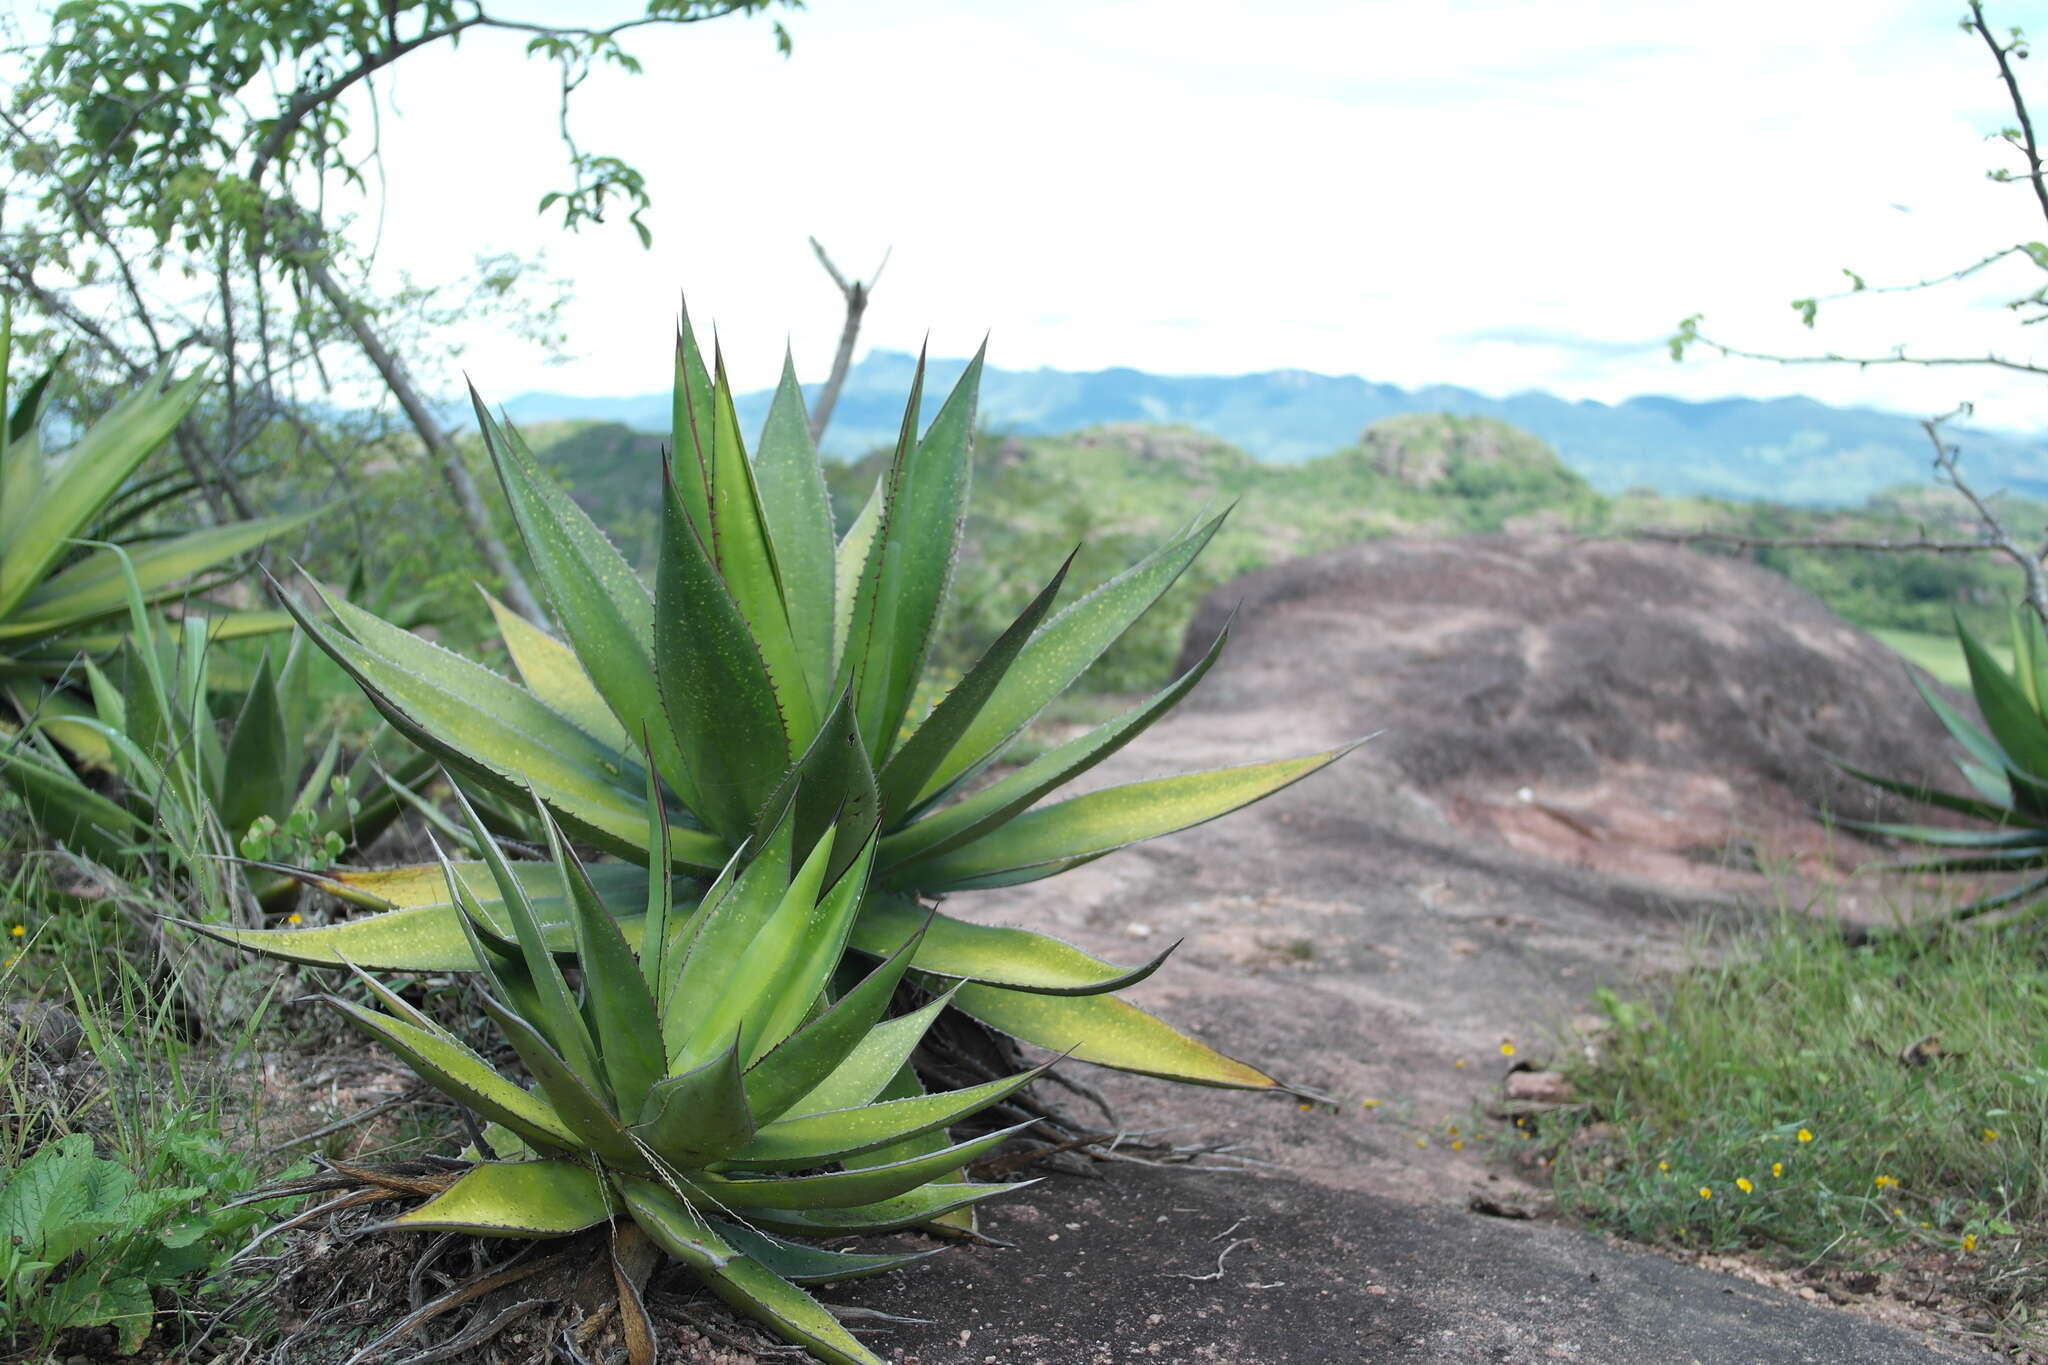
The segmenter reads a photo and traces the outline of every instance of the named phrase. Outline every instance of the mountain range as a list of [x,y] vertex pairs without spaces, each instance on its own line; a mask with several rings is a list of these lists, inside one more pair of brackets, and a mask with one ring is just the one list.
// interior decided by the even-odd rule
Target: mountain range
[[[1354,445],[1366,426],[1391,416],[1421,412],[1498,418],[1553,445],[1565,463],[1605,493],[1646,487],[1668,495],[1703,495],[1815,505],[1854,504],[1885,488],[1927,481],[1932,447],[1917,418],[1869,409],[1833,407],[1808,398],[1687,400],[1652,395],[1609,404],[1530,391],[1499,399],[1447,384],[1408,390],[1355,377],[1285,370],[1238,376],[1164,376],[1126,368],[1081,372],[987,368],[981,385],[980,420],[994,431],[1040,436],[1129,421],[1184,426],[1222,438],[1271,463],[1292,463]],[[907,353],[876,349],[851,368],[823,446],[827,454],[849,459],[894,441],[916,360]],[[2048,499],[2048,439],[1951,427],[1945,433],[1963,452],[1963,467],[1979,486]],[[665,434],[672,418],[669,393],[593,398],[529,391],[504,405],[515,421],[593,420]],[[924,416],[928,421],[966,361],[937,359],[928,367]],[[771,396],[765,389],[736,399],[743,425],[757,431]]]

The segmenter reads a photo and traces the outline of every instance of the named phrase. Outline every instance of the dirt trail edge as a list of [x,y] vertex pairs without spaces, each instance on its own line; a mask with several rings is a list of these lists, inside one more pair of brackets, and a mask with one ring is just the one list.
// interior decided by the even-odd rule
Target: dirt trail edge
[[[877,1347],[907,1364],[1095,1365],[1128,1360],[1284,1365],[1330,1362],[1903,1362],[1957,1358],[1967,1346],[1597,1239],[1548,1218],[1536,1142],[1491,1119],[1506,1070],[1596,1042],[1590,996],[1682,963],[1687,937],[1786,888],[1836,882],[1843,914],[1882,914],[1882,884],[1848,874],[1871,853],[1830,835],[1811,812],[1818,801],[1855,815],[1887,815],[1837,779],[1821,753],[1946,780],[1944,740],[1893,656],[1782,579],[1663,546],[1500,539],[1372,544],[1254,574],[1212,595],[1189,637],[1202,643],[1242,599],[1231,648],[1186,710],[1098,770],[1100,784],[1297,753],[1382,731],[1348,760],[1251,810],[1079,869],[1052,883],[952,900],[948,911],[1041,928],[1116,960],[1138,961],[1179,938],[1181,951],[1130,997],[1269,1071],[1338,1100],[1336,1112],[1269,1097],[1173,1086],[1081,1068],[1128,1124],[1183,1144],[1218,1144],[1256,1165],[1244,1175],[1114,1165],[1104,1181],[1056,1177],[989,1211],[988,1230],[1014,1248],[962,1248],[903,1275],[829,1291],[830,1301],[936,1320],[876,1335]],[[1474,1196],[1535,1218],[1518,1222],[1467,1211]]]

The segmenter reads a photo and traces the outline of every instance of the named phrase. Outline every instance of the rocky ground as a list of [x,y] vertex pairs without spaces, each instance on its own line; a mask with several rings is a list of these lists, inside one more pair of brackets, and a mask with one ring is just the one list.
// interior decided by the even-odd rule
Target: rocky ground
[[1893,773],[1945,774],[1945,742],[1895,657],[1786,582],[1729,561],[1639,544],[1501,539],[1371,544],[1252,575],[1207,602],[1190,638],[1203,642],[1241,600],[1230,651],[1189,705],[1099,772],[1102,783],[1309,750],[1380,732],[1344,762],[1246,813],[1114,856],[1048,883],[953,900],[949,911],[1035,926],[1128,961],[1184,939],[1178,955],[1132,997],[1233,1053],[1336,1101],[1334,1108],[1092,1073],[1130,1127],[1167,1130],[1173,1143],[1229,1147],[1248,1167],[1237,1175],[1113,1165],[1104,1181],[1057,1176],[989,1215],[988,1230],[1011,1248],[966,1248],[888,1280],[841,1288],[832,1301],[935,1319],[876,1338],[903,1361],[1081,1365],[1132,1360],[1288,1365],[1338,1361],[1899,1362],[1950,1358],[1967,1347],[1886,1297],[1781,1289],[1610,1244],[1551,1219],[1533,1144],[1496,1120],[1507,1072],[1598,1041],[1589,994],[1673,967],[1713,924],[1783,899],[1868,921],[1894,913],[1900,889],[1855,870],[1873,854],[1815,818],[1816,803],[1856,816],[1878,813],[1827,765],[1823,750]]

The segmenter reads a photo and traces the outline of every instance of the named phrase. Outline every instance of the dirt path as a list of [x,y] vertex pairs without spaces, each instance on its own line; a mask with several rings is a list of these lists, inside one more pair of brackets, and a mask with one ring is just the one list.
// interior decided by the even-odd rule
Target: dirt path
[[[1183,938],[1178,955],[1132,997],[1273,1073],[1340,1100],[1337,1111],[1091,1072],[1128,1122],[1267,1162],[1254,1177],[1119,1168],[1108,1182],[1053,1179],[989,1218],[1015,1250],[963,1250],[917,1273],[831,1297],[941,1321],[882,1338],[905,1359],[1078,1365],[1135,1359],[1298,1365],[1327,1361],[1878,1362],[1947,1359],[1956,1348],[1917,1332],[1625,1248],[1544,1219],[1544,1180],[1508,1127],[1482,1118],[1508,1068],[1581,1043],[1591,992],[1673,967],[1707,919],[1798,874],[1837,872],[1863,855],[1829,839],[1807,812],[1834,780],[1812,745],[1900,765],[1939,766],[1943,749],[1894,659],[1780,581],[1662,548],[1499,541],[1486,550],[1373,545],[1254,576],[1225,591],[1249,599],[1230,652],[1190,707],[1099,773],[1102,783],[1313,749],[1383,727],[1391,732],[1327,772],[1246,813],[1123,853],[1042,885],[955,899],[949,910],[1037,927],[1131,962]],[[1473,1195],[1539,1214],[1523,1223],[1468,1212]],[[1876,909],[1874,883],[1848,881],[1849,911]],[[1206,1275],[1236,1239],[1245,1239],[1213,1281],[1161,1278],[1167,1271]]]

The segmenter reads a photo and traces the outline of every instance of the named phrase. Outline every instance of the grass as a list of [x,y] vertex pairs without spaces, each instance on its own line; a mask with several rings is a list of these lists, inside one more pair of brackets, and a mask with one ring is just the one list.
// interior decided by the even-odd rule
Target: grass
[[2031,924],[1888,939],[1858,950],[1831,926],[1789,916],[1774,923],[1724,965],[1703,965],[1678,977],[1652,1002],[1598,996],[1612,1028],[1596,1061],[1581,1064],[1570,1079],[1589,1107],[1577,1135],[1560,1150],[1556,1186],[1561,1206],[1629,1238],[1704,1251],[1747,1251],[1784,1267],[1822,1266],[1837,1272],[1932,1271],[1968,1303],[2008,1328],[2025,1324],[2029,1302],[2048,1292],[2048,938],[2048,926]]

